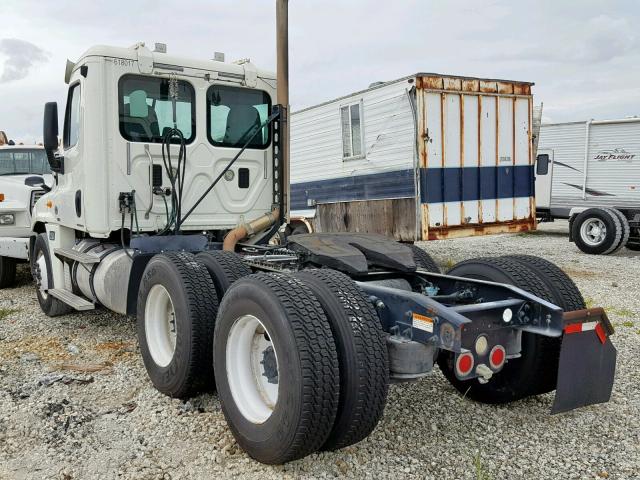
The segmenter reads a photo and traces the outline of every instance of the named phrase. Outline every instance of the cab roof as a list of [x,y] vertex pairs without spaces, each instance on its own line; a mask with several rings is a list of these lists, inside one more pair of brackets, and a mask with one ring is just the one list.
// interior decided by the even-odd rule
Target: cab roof
[[[154,65],[160,65],[161,67],[182,67],[199,70],[214,72],[221,72],[234,75],[244,75],[245,70],[243,65],[212,60],[201,60],[148,50],[143,41],[127,48],[123,47],[100,45],[93,46],[83,53],[75,64],[74,70],[83,64],[91,57],[114,58],[137,61],[140,52],[143,48],[146,55],[152,55]],[[257,69],[257,76],[264,79],[276,79],[275,73],[265,70]]]

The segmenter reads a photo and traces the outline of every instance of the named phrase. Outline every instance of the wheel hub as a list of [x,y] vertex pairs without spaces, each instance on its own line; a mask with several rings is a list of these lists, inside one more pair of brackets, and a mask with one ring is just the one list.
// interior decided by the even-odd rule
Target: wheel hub
[[263,367],[262,375],[267,379],[268,383],[273,384],[278,384],[278,373],[277,362],[275,354],[275,351],[272,346],[268,346],[263,352],[263,359],[260,363]]
[[235,320],[229,332],[226,347],[226,363],[227,379],[235,404],[242,415],[249,421],[256,424],[261,424],[268,420],[274,410],[277,403],[279,390],[279,369],[277,351],[271,336],[261,321],[253,315],[243,315]]
[[177,327],[175,309],[170,295],[164,286],[157,284],[151,288],[147,297],[145,308],[145,334],[149,351],[155,363],[161,367],[167,367],[171,362],[175,352],[177,337]]
[[605,223],[598,218],[590,218],[583,223],[580,229],[582,238],[588,245],[596,246],[600,244],[605,240],[607,232]]

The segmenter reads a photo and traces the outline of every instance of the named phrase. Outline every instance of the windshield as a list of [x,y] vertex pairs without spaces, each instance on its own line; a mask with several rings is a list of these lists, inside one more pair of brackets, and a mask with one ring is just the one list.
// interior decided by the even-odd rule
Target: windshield
[[46,157],[45,153],[43,149],[14,149],[4,150],[0,149],[0,175],[33,174],[39,175],[51,173]]

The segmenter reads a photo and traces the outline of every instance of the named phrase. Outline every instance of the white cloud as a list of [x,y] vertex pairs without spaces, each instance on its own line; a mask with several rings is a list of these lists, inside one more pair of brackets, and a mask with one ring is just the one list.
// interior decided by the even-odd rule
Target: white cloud
[[[294,110],[358,90],[375,81],[392,79],[420,71],[534,81],[535,102],[544,101],[546,116],[555,121],[619,117],[640,114],[640,100],[634,90],[640,83],[640,41],[637,27],[640,23],[640,6],[636,0],[464,0],[290,0],[291,95]],[[149,0],[97,2],[66,0],[47,2],[35,0],[3,0],[2,37],[23,39],[51,51],[50,62],[38,64],[38,75],[29,75],[21,80],[0,84],[0,129],[9,130],[14,137],[40,137],[43,102],[54,100],[64,102],[66,87],[62,82],[66,57],[74,60],[92,44],[130,45],[138,41],[167,43],[171,54],[210,59],[214,51],[225,51],[228,60],[249,56],[260,68],[275,69],[275,4],[274,0],[183,0],[178,10],[168,3]]]
[[3,54],[6,58],[0,78],[0,83],[4,83],[24,79],[32,68],[39,63],[47,61],[49,55],[41,48],[27,41],[15,38],[5,38],[0,40],[0,54]]

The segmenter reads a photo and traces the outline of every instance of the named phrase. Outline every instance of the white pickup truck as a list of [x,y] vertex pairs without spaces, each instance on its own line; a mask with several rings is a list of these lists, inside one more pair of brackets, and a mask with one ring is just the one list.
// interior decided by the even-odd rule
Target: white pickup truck
[[46,188],[52,186],[53,180],[44,150],[41,146],[0,146],[0,288],[10,287],[15,282],[16,264],[29,260],[31,229],[31,213],[36,202],[45,192]]

